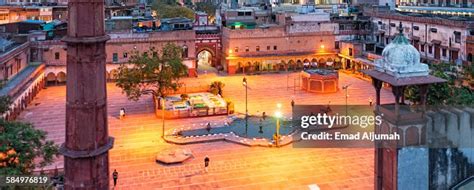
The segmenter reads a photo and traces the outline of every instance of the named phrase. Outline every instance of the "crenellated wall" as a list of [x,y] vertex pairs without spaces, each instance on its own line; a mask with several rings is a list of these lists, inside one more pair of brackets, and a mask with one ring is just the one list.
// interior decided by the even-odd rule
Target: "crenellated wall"
[[[458,183],[474,174],[474,109],[471,107],[452,107],[433,110],[426,113],[426,125],[397,126],[400,128],[411,129],[420,129],[411,131],[403,130],[403,142],[418,142],[414,145],[428,145],[421,147],[407,147],[399,148],[396,155],[397,159],[396,177],[398,189],[422,189],[443,190],[451,188]],[[426,143],[416,139],[423,139],[423,135],[427,139]]]

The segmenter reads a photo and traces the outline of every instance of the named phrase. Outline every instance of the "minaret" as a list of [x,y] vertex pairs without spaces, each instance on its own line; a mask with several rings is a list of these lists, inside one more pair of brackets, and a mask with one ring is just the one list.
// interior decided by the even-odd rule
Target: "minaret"
[[68,7],[68,30],[67,35],[63,40],[67,45],[67,80],[66,103],[66,142],[61,146],[60,151],[64,156],[65,176],[65,189],[109,189],[109,183],[108,150],[113,147],[113,138],[108,136],[107,119],[107,108],[106,79],[105,74],[106,70],[105,61],[106,57],[105,46],[106,42],[109,38],[104,29],[104,0],[69,0]]
[[[383,59],[375,60],[375,69],[363,70],[362,72],[372,78],[372,82],[375,89],[376,99],[375,114],[382,117],[382,122],[375,125],[375,134],[387,134],[393,132],[398,132],[401,136],[398,141],[394,141],[384,140],[375,142],[375,151],[374,174],[375,190],[392,189],[407,189],[406,185],[413,189],[427,189],[429,188],[420,184],[406,184],[402,183],[403,179],[412,178],[413,176],[407,175],[407,169],[402,167],[412,164],[410,161],[418,161],[425,157],[428,157],[427,152],[421,151],[424,156],[405,158],[410,157],[403,153],[404,148],[412,146],[417,147],[425,146],[427,141],[426,128],[427,120],[425,115],[428,90],[429,85],[446,82],[446,80],[430,75],[428,65],[421,63],[419,52],[409,42],[404,35],[401,21],[398,28],[399,34],[384,49],[382,53]],[[404,92],[407,86],[417,86],[419,90],[420,103],[421,105],[409,107],[404,104]],[[395,102],[391,104],[383,104],[380,102],[381,90],[384,83],[390,84]],[[428,176],[428,170],[424,171],[417,171],[417,176]]]

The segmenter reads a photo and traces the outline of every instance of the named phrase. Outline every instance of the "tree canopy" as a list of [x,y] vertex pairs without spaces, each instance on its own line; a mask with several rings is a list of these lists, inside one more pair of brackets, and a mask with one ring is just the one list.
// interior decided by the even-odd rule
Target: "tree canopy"
[[[14,121],[8,121],[3,118],[0,118],[0,175],[21,175],[30,174],[36,167],[43,167],[53,162],[54,156],[58,154],[58,146],[51,141],[46,140],[46,132],[34,128],[31,124]],[[0,96],[0,114],[3,114],[8,111],[11,103],[9,96]]]
[[157,11],[158,16],[161,18],[185,17],[190,19],[194,19],[194,12],[192,9],[178,5],[177,1],[173,0],[157,0],[152,3],[152,9]]
[[212,3],[208,1],[203,1],[205,2],[196,2],[195,4],[195,8],[197,11],[201,11],[207,13],[208,16],[212,18],[213,17],[215,16],[215,11],[216,13],[217,6]]
[[127,64],[123,64],[119,67],[116,85],[122,89],[129,99],[137,101],[143,95],[151,95],[155,98],[160,98],[165,97],[169,92],[176,91],[181,85],[179,79],[187,74],[187,67],[182,62],[182,48],[172,43],[167,43],[161,51],[152,48],[144,52],[133,52]]
[[[436,84],[430,85],[428,92],[427,101],[427,105],[474,105],[474,93],[469,88],[461,86],[456,85],[455,80],[458,80],[454,74],[449,74],[454,72],[450,65],[445,63],[442,63],[437,65],[431,65],[430,67],[432,75],[447,80],[447,83]],[[419,88],[416,86],[409,86],[405,91],[405,98],[416,104],[420,103]]]

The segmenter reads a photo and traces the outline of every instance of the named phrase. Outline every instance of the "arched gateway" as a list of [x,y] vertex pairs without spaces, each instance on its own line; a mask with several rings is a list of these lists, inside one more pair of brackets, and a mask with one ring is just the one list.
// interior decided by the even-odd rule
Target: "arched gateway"
[[196,67],[198,71],[203,70],[211,71],[222,70],[223,67],[220,63],[222,47],[221,46],[221,37],[219,33],[205,33],[201,34],[196,34],[196,41],[195,45],[196,51]]

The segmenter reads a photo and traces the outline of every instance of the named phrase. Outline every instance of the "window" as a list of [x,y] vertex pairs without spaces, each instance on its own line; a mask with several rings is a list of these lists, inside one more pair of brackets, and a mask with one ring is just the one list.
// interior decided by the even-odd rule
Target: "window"
[[419,27],[417,26],[413,26],[413,30],[418,31],[419,29]]
[[248,52],[249,52],[249,47],[247,45],[245,51]]
[[251,16],[252,12],[245,12],[245,16]]
[[127,58],[128,57],[128,53],[126,52],[123,53],[123,58]]
[[365,44],[365,51],[373,51],[371,52],[375,51],[375,45],[373,44]]
[[270,50],[270,46],[267,46],[267,50]]
[[344,28],[345,30],[344,25],[341,24],[339,27],[340,30],[344,30]]
[[238,47],[235,47],[234,50],[235,53],[237,53],[239,49]]
[[380,37],[378,36],[376,36],[376,42],[379,43],[380,41]]
[[424,52],[424,46],[426,45],[420,45],[420,51],[423,52]]
[[21,67],[21,59],[16,59],[16,62],[17,72],[20,71]]
[[277,46],[273,46],[273,50],[277,50]]
[[385,38],[385,44],[389,44],[389,38],[387,38],[389,37]]
[[442,48],[442,56],[445,57],[446,57],[446,49],[444,48]]
[[238,12],[238,16],[244,16],[245,13],[243,12]]
[[390,23],[391,28],[392,27],[396,27],[396,24],[394,23]]
[[7,20],[8,18],[8,14],[0,14],[0,20]]
[[437,29],[435,28],[430,28],[430,31],[433,33],[437,33]]
[[335,41],[335,49],[339,49],[339,41]]
[[256,50],[257,52],[260,51],[260,46],[256,46]]
[[352,53],[353,49],[352,48],[348,48],[348,50],[349,56],[353,56],[353,51]]
[[112,61],[115,63],[118,62],[118,54],[117,53],[113,53]]
[[455,31],[454,33],[455,39],[455,43],[461,43],[461,32]]
[[430,45],[429,44],[428,49],[429,54],[432,54],[432,46]]
[[58,60],[60,59],[60,54],[61,53],[57,52],[55,54],[55,59]]
[[382,25],[382,21],[378,21],[378,25]]

